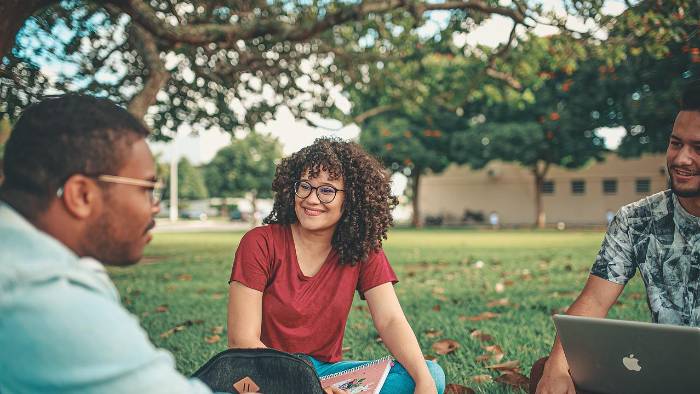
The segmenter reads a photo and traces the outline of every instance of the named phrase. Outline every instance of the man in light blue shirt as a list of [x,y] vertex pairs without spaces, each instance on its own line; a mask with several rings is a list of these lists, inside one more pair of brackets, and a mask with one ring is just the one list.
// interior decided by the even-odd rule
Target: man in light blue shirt
[[71,94],[45,100],[28,108],[16,124],[6,146],[4,167],[5,179],[0,189],[0,393],[210,393],[201,381],[186,378],[176,371],[172,355],[154,347],[134,316],[120,305],[119,297],[102,264],[125,265],[138,262],[149,239],[157,211],[160,185],[155,178],[155,164],[145,140],[148,130],[125,110],[105,99]]

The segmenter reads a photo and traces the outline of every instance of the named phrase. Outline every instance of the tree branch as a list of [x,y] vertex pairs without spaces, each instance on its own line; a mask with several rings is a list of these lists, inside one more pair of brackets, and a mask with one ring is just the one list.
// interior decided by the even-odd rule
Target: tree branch
[[[403,7],[407,7],[405,2],[400,0],[378,1],[364,1],[357,5],[342,7],[338,11],[329,13],[322,19],[317,21],[307,28],[300,28],[301,20],[291,23],[278,20],[256,20],[246,24],[225,24],[209,23],[171,26],[167,24],[160,18],[149,4],[142,0],[107,0],[131,16],[134,21],[155,36],[170,41],[198,45],[250,39],[267,35],[275,36],[278,40],[303,41],[316,36],[334,26],[355,20],[360,20],[370,13],[386,13]],[[525,24],[525,17],[519,10],[507,7],[491,6],[480,0],[470,0],[468,1],[452,1],[438,4],[428,3],[421,3],[414,6],[420,13],[433,10],[468,9],[491,14],[499,14],[510,18],[518,23]]]
[[165,85],[170,77],[170,73],[166,70],[164,65],[160,58],[160,52],[156,44],[154,37],[144,29],[136,25],[132,25],[130,37],[141,56],[148,71],[148,77],[143,86],[142,90],[131,98],[127,108],[129,112],[139,119],[143,119],[149,107],[155,103],[157,94]]
[[522,90],[522,84],[516,79],[511,75],[497,70],[489,66],[486,69],[486,74],[491,77],[505,82],[511,87],[516,90]]
[[360,114],[354,117],[353,118],[354,123],[359,124],[363,123],[366,120],[371,117],[376,116],[383,113],[399,109],[399,104],[391,104],[389,105],[384,105],[375,107]]

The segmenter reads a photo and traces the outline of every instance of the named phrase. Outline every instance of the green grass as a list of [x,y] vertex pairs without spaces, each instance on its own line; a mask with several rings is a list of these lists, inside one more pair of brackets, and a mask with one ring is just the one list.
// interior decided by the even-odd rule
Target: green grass
[[[519,360],[525,376],[534,361],[548,353],[554,334],[551,314],[570,304],[584,283],[603,236],[603,232],[509,231],[482,231],[455,229],[426,230],[394,229],[385,245],[385,251],[400,280],[396,287],[401,303],[426,355],[435,355],[431,347],[435,341],[445,338],[457,340],[462,346],[450,355],[438,355],[438,360],[445,370],[449,383],[463,384],[485,393],[511,392],[508,388],[496,383],[476,384],[470,378],[482,374],[498,375],[484,368],[485,364],[475,361],[475,357],[484,353],[481,345],[498,344],[506,354],[502,361]],[[225,329],[219,342],[208,344],[204,338],[212,336],[217,326],[225,327],[228,281],[233,254],[242,233],[203,233],[197,234],[157,234],[142,264],[130,268],[110,270],[127,308],[138,316],[154,343],[174,353],[179,371],[189,375],[216,353],[226,348]],[[344,355],[349,359],[379,358],[388,352],[376,341],[376,333],[366,308],[352,308],[343,345],[350,348]],[[611,317],[632,320],[649,320],[642,282],[636,278],[627,287],[619,303],[611,312]],[[494,320],[468,321],[459,317],[477,315],[486,310],[500,314]],[[492,335],[492,342],[481,342],[469,336],[475,328]],[[165,337],[160,335],[186,321],[192,322],[182,330]],[[508,298],[508,305],[487,307],[488,301]],[[438,338],[427,335],[429,329],[442,331]],[[499,282],[505,285],[505,291],[498,293],[495,286]],[[474,268],[478,260],[485,262],[482,269]],[[356,297],[355,304],[365,303]]]

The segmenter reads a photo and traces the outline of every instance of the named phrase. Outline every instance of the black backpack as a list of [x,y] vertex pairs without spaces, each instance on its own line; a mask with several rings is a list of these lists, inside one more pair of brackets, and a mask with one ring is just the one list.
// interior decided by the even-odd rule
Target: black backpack
[[192,375],[201,380],[215,392],[239,393],[248,391],[269,394],[325,394],[318,377],[313,367],[305,360],[299,356],[267,348],[259,349],[228,349],[212,357],[209,361]]

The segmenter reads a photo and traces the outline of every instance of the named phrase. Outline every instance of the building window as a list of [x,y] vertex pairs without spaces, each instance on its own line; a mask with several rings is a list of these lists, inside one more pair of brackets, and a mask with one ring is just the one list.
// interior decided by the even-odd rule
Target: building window
[[606,194],[616,194],[617,192],[617,188],[618,184],[616,179],[606,179],[602,181],[603,193]]
[[554,181],[543,181],[541,189],[542,194],[554,194],[555,190],[555,186]]
[[583,180],[574,180],[572,181],[571,182],[571,190],[572,194],[576,194],[580,195],[585,193],[585,181]]
[[651,189],[651,180],[648,178],[637,178],[635,184],[636,193],[649,193]]

